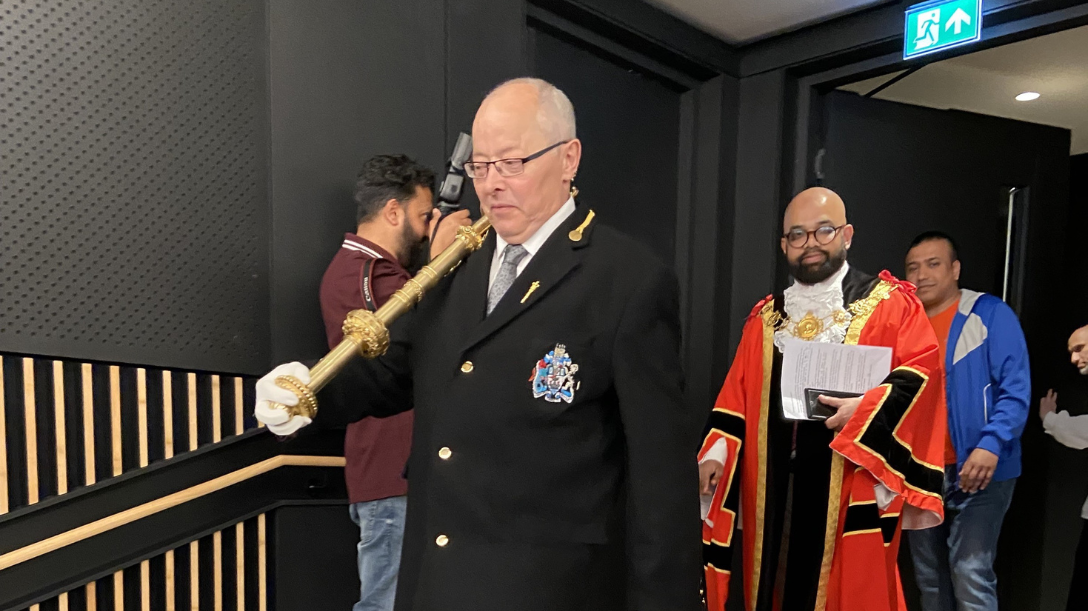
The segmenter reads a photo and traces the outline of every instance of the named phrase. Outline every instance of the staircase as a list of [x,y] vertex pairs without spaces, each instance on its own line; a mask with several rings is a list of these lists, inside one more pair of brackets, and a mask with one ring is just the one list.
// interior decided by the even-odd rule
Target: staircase
[[[4,354],[0,355],[0,577],[0,610],[214,610],[275,609],[278,552],[295,561],[305,550],[277,550],[276,517],[284,507],[334,506],[346,522],[341,432],[324,430],[282,443],[251,420],[254,379],[238,376],[66,361]],[[311,541],[308,545],[336,547],[339,564],[349,564],[354,542],[340,528],[333,541]],[[353,583],[328,583],[349,600],[355,591]],[[355,568],[349,565],[336,572],[340,581]]]

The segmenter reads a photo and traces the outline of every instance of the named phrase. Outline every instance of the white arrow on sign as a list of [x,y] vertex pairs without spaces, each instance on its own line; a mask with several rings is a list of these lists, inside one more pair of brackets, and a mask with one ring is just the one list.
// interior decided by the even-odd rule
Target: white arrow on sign
[[961,8],[958,8],[951,16],[945,27],[945,32],[954,26],[954,34],[958,35],[961,34],[963,25],[970,25],[972,20],[970,15]]

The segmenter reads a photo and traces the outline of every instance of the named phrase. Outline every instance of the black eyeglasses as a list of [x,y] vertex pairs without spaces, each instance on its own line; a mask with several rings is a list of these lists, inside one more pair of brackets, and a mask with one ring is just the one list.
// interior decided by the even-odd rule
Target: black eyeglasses
[[806,231],[799,228],[792,229],[787,233],[782,236],[791,247],[798,248],[804,247],[809,241],[810,237],[814,238],[818,245],[826,245],[832,242],[838,234],[846,225],[845,224],[835,227],[825,225],[811,231]]
[[563,140],[523,158],[510,158],[484,162],[474,161],[464,162],[464,168],[467,175],[473,179],[484,179],[487,175],[489,166],[494,165],[500,176],[511,177],[524,173],[524,164],[538,158],[559,146],[570,142],[570,140]]

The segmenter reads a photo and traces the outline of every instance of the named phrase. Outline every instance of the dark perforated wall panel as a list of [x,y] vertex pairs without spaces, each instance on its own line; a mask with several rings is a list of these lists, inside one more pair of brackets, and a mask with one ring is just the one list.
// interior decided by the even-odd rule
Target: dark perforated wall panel
[[6,351],[234,372],[260,372],[268,364],[267,122],[264,3],[259,0],[167,0],[136,2],[101,0],[0,0],[0,347]]

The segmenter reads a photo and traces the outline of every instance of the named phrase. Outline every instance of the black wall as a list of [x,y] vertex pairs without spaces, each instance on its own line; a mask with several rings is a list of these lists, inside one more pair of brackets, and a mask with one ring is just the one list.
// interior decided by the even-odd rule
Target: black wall
[[[459,130],[468,129],[478,100],[498,81],[529,72],[538,51],[529,41],[526,16],[540,9],[569,20],[591,35],[639,52],[653,63],[700,83],[721,79],[718,103],[733,114],[714,134],[719,143],[708,157],[719,173],[712,204],[678,205],[677,223],[690,213],[716,229],[711,244],[678,232],[674,247],[698,244],[694,258],[714,261],[701,274],[700,288],[716,287],[694,302],[730,328],[711,331],[701,354],[713,354],[709,371],[723,372],[749,306],[772,288],[775,226],[784,200],[804,184],[805,149],[807,88],[821,80],[846,79],[899,67],[901,5],[885,5],[735,50],[643,3],[614,0],[535,0],[531,3],[494,0],[302,3],[297,0],[161,3],[144,10],[62,0],[43,6],[12,3],[3,40],[5,104],[0,104],[4,160],[0,173],[3,243],[0,259],[0,348],[15,352],[258,374],[283,359],[317,356],[323,348],[314,293],[320,271],[351,220],[350,183],[359,162],[372,153],[398,149],[438,167]],[[1076,2],[987,0],[983,47],[1085,22],[1088,15]],[[636,189],[656,199],[669,178]],[[632,219],[634,232],[650,232],[646,211]],[[679,137],[681,157],[686,140],[704,135],[699,130]],[[571,66],[573,74],[592,69],[589,62]],[[678,177],[677,192],[684,193],[687,175]]]
[[[362,159],[379,152],[404,151],[439,169],[459,131],[469,131],[478,104],[490,89],[507,78],[534,74],[551,80],[566,91],[574,103],[585,151],[578,181],[583,200],[608,223],[651,244],[665,260],[675,262],[688,284],[690,272],[717,279],[716,231],[729,217],[720,217],[719,181],[726,180],[722,160],[733,158],[732,117],[722,122],[722,106],[735,96],[735,81],[713,83],[717,98],[696,99],[703,80],[719,74],[628,33],[619,41],[532,5],[515,2],[422,0],[406,4],[324,3],[318,12],[301,2],[273,2],[270,19],[272,122],[272,362],[321,356],[325,349],[316,295],[320,277],[343,232],[353,230],[351,179]],[[687,230],[695,218],[709,220],[714,234],[688,235]],[[708,403],[709,369],[698,373],[700,403]],[[694,309],[713,310],[712,299],[686,307],[688,319],[697,320]],[[713,129],[699,138],[724,138],[708,148],[690,132]],[[470,182],[463,201],[474,210],[478,205]],[[698,351],[710,351],[712,334]],[[678,25],[662,14],[659,24]],[[619,25],[598,28],[614,34]],[[696,206],[708,213],[698,217]]]
[[[136,8],[100,2],[11,3],[0,0],[3,61],[0,84],[0,352],[191,370],[262,374],[275,362],[321,356],[326,349],[316,293],[320,277],[345,232],[354,230],[353,178],[363,159],[381,152],[404,152],[439,170],[458,132],[469,131],[478,104],[490,89],[507,78],[536,74],[555,80],[574,99],[586,152],[578,182],[584,198],[607,222],[647,242],[676,267],[681,282],[691,402],[708,407],[725,367],[708,357],[717,349],[717,299],[731,295],[728,240],[731,232],[738,82],[731,74],[738,59],[728,46],[645,4],[600,0],[419,0],[374,2],[273,0],[155,4]],[[476,207],[471,187],[464,200]]]
[[272,577],[274,609],[285,611],[299,609],[350,609],[359,599],[356,543],[359,539],[359,529],[351,522],[347,505],[317,505],[311,506],[282,507],[273,513],[272,554],[286,561],[276,563]]
[[744,322],[757,302],[772,291],[778,257],[778,239],[781,234],[781,212],[791,193],[782,186],[780,155],[787,137],[785,122],[786,106],[784,100],[786,80],[781,73],[771,73],[740,80],[738,150],[735,184],[736,208],[732,229],[732,295],[728,311],[729,330],[728,343],[730,355],[739,343]]
[[527,73],[525,6],[520,2],[423,0],[400,2],[321,2],[232,0],[228,2],[169,2],[137,10],[100,2],[55,2],[47,6],[5,3],[2,128],[0,294],[0,347],[5,351],[227,372],[262,373],[274,362],[319,356],[325,348],[316,295],[320,276],[345,231],[354,230],[353,177],[364,159],[380,152],[404,152],[439,170],[458,131],[469,131],[476,105],[495,83]]
[[[327,349],[316,295],[323,271],[346,233],[355,229],[353,179],[365,158],[381,153],[405,153],[439,171],[460,130],[469,132],[478,102],[500,81],[526,74],[524,8],[521,3],[486,0],[411,0],[404,2],[379,2],[278,0],[270,3],[269,35],[271,115],[272,248],[271,311],[271,363],[322,356]],[[478,205],[469,183],[463,202],[473,208]]]
[[[364,158],[382,152],[405,152],[438,169],[459,131],[468,131],[478,103],[492,86],[508,78],[536,73],[559,82],[574,98],[587,154],[578,180],[584,197],[608,222],[650,243],[677,267],[682,286],[696,401],[705,405],[724,372],[724,355],[716,358],[718,299],[730,297],[732,223],[736,145],[737,56],[722,43],[645,4],[597,0],[539,0],[531,3],[490,0],[410,0],[403,2],[235,0],[224,3],[169,3],[142,10],[118,9],[104,3],[56,2],[47,8],[15,4],[2,43],[12,59],[4,76],[4,172],[0,187],[4,249],[0,253],[0,348],[9,352],[258,375],[280,361],[319,357],[325,349],[316,293],[322,272],[345,232],[354,229],[353,177]],[[470,187],[464,201],[474,209],[475,197]]]
[[378,153],[405,153],[436,169],[443,163],[445,127],[445,0],[415,0],[384,2],[278,0],[270,3],[269,44],[271,119],[271,159],[270,168],[272,224],[271,243],[271,362],[320,357],[326,348],[317,295],[323,269],[339,247],[343,234],[355,230],[355,208],[352,196],[355,175],[366,158]]
[[[321,356],[326,349],[316,293],[320,277],[345,232],[354,230],[353,178],[364,158],[381,152],[404,152],[439,170],[458,132],[469,131],[478,104],[490,89],[507,78],[537,73],[567,89],[575,103],[587,156],[578,180],[586,199],[606,221],[647,241],[677,267],[684,294],[685,347],[693,404],[706,406],[725,369],[712,374],[716,321],[714,296],[729,295],[729,251],[718,246],[731,221],[738,81],[723,72],[735,60],[727,46],[644,4],[602,1],[408,0],[374,2],[275,0],[154,4],[141,8],[65,0],[31,6],[0,1],[0,51],[0,264],[0,351],[191,370],[262,374],[275,362]],[[356,597],[352,528],[343,507],[302,507],[278,512],[273,544],[285,560],[313,553],[304,576],[293,561],[272,566],[279,608],[295,608],[300,599],[344,607]],[[550,21],[548,33],[529,27],[533,19]],[[477,204],[469,186],[466,203]]]

